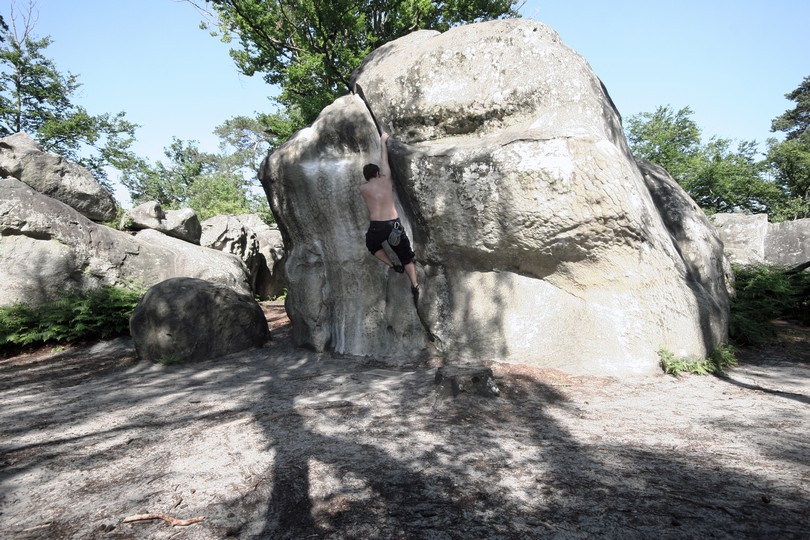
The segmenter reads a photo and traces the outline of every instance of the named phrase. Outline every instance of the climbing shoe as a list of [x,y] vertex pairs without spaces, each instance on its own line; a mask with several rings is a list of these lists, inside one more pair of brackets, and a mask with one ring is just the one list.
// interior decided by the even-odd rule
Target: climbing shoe
[[417,304],[418,302],[420,290],[418,286],[414,287],[413,285],[411,288],[414,304]]
[[404,271],[404,266],[402,265],[395,265],[391,267],[398,273],[403,273]]

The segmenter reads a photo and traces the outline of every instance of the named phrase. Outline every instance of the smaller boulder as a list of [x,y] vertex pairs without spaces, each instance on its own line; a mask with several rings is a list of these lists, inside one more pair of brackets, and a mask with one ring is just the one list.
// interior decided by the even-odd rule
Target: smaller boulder
[[768,232],[768,219],[767,214],[755,214],[751,215],[732,213],[719,213],[711,216],[710,221],[716,228],[723,243],[725,256],[733,263],[743,265],[752,265],[765,264],[765,243]]
[[770,264],[794,268],[810,261],[810,218],[806,218],[769,224],[765,244],[765,260]]
[[199,245],[202,232],[201,224],[194,210],[188,208],[177,210],[164,211],[158,201],[150,201],[133,208],[124,215],[121,222],[121,228],[137,230],[152,229],[182,240]]
[[240,294],[229,288],[203,280],[192,278],[172,278],[161,282],[150,288],[138,304],[130,319],[130,330],[138,357],[151,362],[172,363],[201,361],[264,345],[270,337],[266,319],[260,305],[250,296]]
[[202,222],[202,232],[200,240],[201,246],[232,254],[240,258],[244,263],[250,275],[250,283],[252,291],[257,292],[256,286],[260,268],[259,244],[257,236],[253,230],[243,224],[235,215],[219,215],[208,219]]
[[264,300],[278,297],[288,285],[284,264],[286,255],[286,251],[281,233],[277,226],[267,225],[258,214],[243,214],[236,217],[243,225],[254,232],[257,238],[259,246],[259,264],[258,273],[255,283],[254,293]]
[[253,230],[243,224],[235,215],[218,215],[203,221],[202,226],[201,245],[210,248],[230,253],[240,257],[249,269],[253,268],[259,248],[258,238]]
[[442,366],[437,369],[434,381],[438,394],[443,397],[456,397],[462,393],[473,394],[488,397],[495,397],[499,395],[500,391],[490,368],[482,366]]
[[89,219],[98,222],[110,221],[117,216],[118,207],[113,196],[87,169],[69,161],[58,155],[44,150],[41,146],[23,131],[0,139],[0,177],[12,177],[26,184],[36,191],[68,205]]

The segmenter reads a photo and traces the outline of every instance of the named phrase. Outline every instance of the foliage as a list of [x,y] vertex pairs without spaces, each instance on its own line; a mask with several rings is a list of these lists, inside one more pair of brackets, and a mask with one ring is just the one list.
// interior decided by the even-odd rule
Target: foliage
[[198,217],[201,221],[217,215],[251,213],[252,211],[249,198],[240,179],[233,176],[213,174],[202,176],[196,180],[190,189],[187,203],[188,207],[194,209]]
[[281,92],[277,99],[286,112],[282,114],[296,129],[313,121],[324,107],[349,90],[349,77],[367,54],[380,45],[419,29],[445,30],[455,25],[518,15],[515,6],[518,0],[450,0],[441,2],[426,0],[301,0],[294,2],[283,2],[279,0],[206,0],[215,12],[209,14],[223,40],[230,43],[237,36],[238,48],[231,49],[231,55],[241,72],[250,76],[261,72],[268,84],[280,86]]
[[671,352],[666,349],[662,349],[658,351],[661,366],[664,372],[674,376],[678,376],[684,373],[690,373],[700,375],[705,375],[709,374],[718,375],[724,374],[726,368],[737,365],[736,355],[733,347],[727,346],[724,346],[714,349],[707,359],[699,360],[690,360],[683,358],[677,357]]
[[273,222],[266,198],[254,191],[257,162],[261,148],[268,145],[250,136],[251,130],[244,126],[250,123],[250,119],[238,117],[217,128],[219,135],[226,139],[222,144],[239,144],[235,152],[207,153],[199,150],[195,141],[184,141],[174,138],[170,147],[163,149],[167,162],[158,161],[154,166],[143,160],[138,161],[138,166],[122,175],[121,181],[129,191],[134,204],[157,200],[165,209],[193,208],[200,220],[223,214],[257,213],[266,221]]
[[199,150],[195,141],[185,142],[174,137],[170,146],[163,150],[168,162],[159,161],[153,166],[142,160],[133,168],[122,175],[121,181],[129,191],[134,204],[138,204],[149,201],[156,201],[169,210],[181,207],[188,200],[190,187],[201,175],[214,169],[214,157]]
[[756,160],[756,142],[744,141],[738,144],[736,151],[731,150],[731,140],[713,137],[706,145],[702,143],[699,129],[691,117],[694,112],[687,106],[675,112],[668,106],[658,107],[654,113],[643,113],[629,117],[627,125],[627,137],[634,155],[662,165],[706,213],[727,212],[772,212],[773,207],[779,207],[783,196],[776,185],[763,179],[764,165]]
[[28,14],[23,17],[16,17],[12,1],[11,25],[0,24],[0,114],[0,137],[24,131],[48,151],[54,152],[89,169],[95,177],[109,188],[105,167],[110,166],[124,170],[134,162],[135,156],[129,149],[134,139],[134,131],[137,126],[125,120],[125,113],[92,115],[84,108],[73,103],[73,99],[80,86],[77,75],[59,72],[53,61],[42,53],[52,42],[49,37],[38,38],[33,35],[33,4],[29,5]]
[[778,318],[786,318],[795,319],[806,324],[810,324],[810,275],[806,272],[790,273],[777,266],[761,265],[757,266],[734,266],[734,280],[735,293],[732,299],[729,335],[734,342],[740,345],[755,345],[768,343],[777,336],[771,321]]
[[282,293],[276,297],[271,300],[278,301],[286,301],[287,296],[288,292],[287,288],[283,288]]
[[77,291],[66,292],[61,298],[43,305],[33,306],[19,303],[14,305],[0,308],[0,346],[15,345],[20,346],[53,342],[70,342],[86,339],[102,339],[129,334],[129,317],[143,294],[143,291],[106,286],[85,294]]
[[787,111],[772,121],[771,131],[777,132],[782,131],[786,133],[786,138],[788,141],[797,139],[810,134],[810,76],[806,76],[800,84],[798,88],[785,95],[786,98],[797,103],[794,109]]
[[652,113],[646,112],[631,116],[627,122],[627,138],[633,153],[637,156],[663,166],[682,185],[691,180],[701,153],[701,135],[696,123],[691,118],[693,111],[687,106],[675,112],[668,106],[660,106]]
[[708,213],[729,213],[734,212],[757,213],[772,213],[772,208],[778,208],[783,197],[777,185],[763,178],[764,164],[756,159],[757,145],[752,141],[744,141],[738,144],[736,151],[730,151],[731,141],[727,139],[713,138],[701,149],[698,159],[694,161],[695,168],[682,185],[696,203]]
[[786,133],[786,140],[780,143],[775,139],[769,139],[767,161],[771,173],[776,183],[786,195],[786,203],[777,215],[776,219],[796,219],[810,217],[810,76],[806,76],[799,87],[785,96],[788,99],[796,102],[796,106],[776,118],[772,123],[772,131],[781,131]]
[[158,361],[161,364],[167,366],[178,364],[182,362],[182,359],[176,354],[172,353],[168,353],[161,356]]
[[806,77],[800,86],[785,97],[796,102],[795,108],[774,119],[771,130],[786,132],[786,141],[780,142],[773,138],[768,140],[767,157],[763,160],[757,161],[757,144],[753,141],[741,141],[735,151],[731,151],[731,140],[713,137],[705,146],[700,139],[700,132],[691,117],[692,111],[687,107],[675,112],[669,107],[659,107],[655,112],[636,115],[628,119],[627,136],[632,150],[636,156],[658,163],[666,169],[706,213],[725,212],[767,213],[771,222],[810,217],[810,94],[810,77]]

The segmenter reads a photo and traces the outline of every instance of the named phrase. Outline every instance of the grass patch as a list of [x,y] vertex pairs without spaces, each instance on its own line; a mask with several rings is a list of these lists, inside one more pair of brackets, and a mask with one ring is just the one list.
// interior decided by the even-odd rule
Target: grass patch
[[33,306],[20,303],[0,308],[0,347],[9,346],[24,346],[51,343],[68,343],[82,340],[103,339],[129,334],[129,317],[143,294],[143,291],[108,286],[86,293],[70,290],[56,300],[45,304]]
[[177,355],[173,353],[168,353],[170,354],[165,354],[160,357],[158,361],[161,365],[169,366],[181,363],[181,358]]
[[729,346],[722,346],[713,350],[709,357],[702,360],[690,360],[676,356],[665,348],[658,351],[661,367],[666,374],[677,376],[687,373],[699,375],[723,375],[728,367],[732,367],[737,365],[736,355],[733,347]]

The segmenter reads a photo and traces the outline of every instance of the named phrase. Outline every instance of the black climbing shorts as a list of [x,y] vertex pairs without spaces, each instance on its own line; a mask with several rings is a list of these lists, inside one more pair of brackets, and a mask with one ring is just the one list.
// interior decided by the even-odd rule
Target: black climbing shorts
[[[385,221],[371,221],[366,236],[366,248],[373,254],[382,249],[383,242],[387,241],[395,223],[399,223],[399,227],[403,227],[398,217],[397,219]],[[408,237],[403,228],[399,244],[391,247],[403,266],[413,261],[415,255],[413,251]]]

